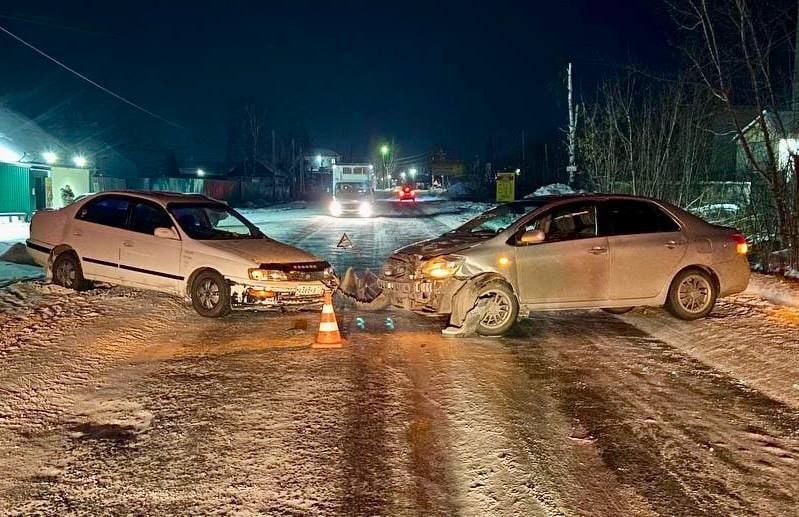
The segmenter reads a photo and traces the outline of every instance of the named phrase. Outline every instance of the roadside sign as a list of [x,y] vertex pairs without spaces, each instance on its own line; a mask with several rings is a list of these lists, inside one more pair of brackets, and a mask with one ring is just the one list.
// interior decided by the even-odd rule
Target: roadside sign
[[497,173],[496,186],[496,202],[509,202],[515,200],[515,186],[516,174],[512,172],[508,173]]
[[344,233],[338,242],[338,243],[336,247],[339,248],[349,249],[353,248],[353,246],[352,242],[346,233]]

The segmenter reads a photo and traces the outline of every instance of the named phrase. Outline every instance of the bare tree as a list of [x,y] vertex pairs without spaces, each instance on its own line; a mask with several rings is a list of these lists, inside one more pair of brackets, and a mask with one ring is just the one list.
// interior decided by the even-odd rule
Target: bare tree
[[658,82],[646,79],[637,74],[631,73],[625,77],[609,81],[600,86],[595,100],[582,106],[583,120],[577,141],[583,169],[589,181],[589,187],[602,192],[625,192],[665,199],[683,206],[690,205],[701,195],[702,183],[708,171],[712,135],[705,130],[712,116],[712,104],[698,89],[683,81]]
[[[742,156],[749,167],[763,182],[772,200],[758,210],[772,211],[776,215],[777,227],[774,246],[792,250],[791,266],[799,267],[799,183],[795,165],[797,150],[792,143],[796,128],[796,115],[781,101],[779,93],[786,90],[790,75],[786,73],[788,67],[771,67],[779,58],[791,55],[791,21],[795,19],[765,0],[674,0],[667,3],[678,26],[686,35],[682,49],[703,88],[721,104],[734,123],[737,140]],[[759,115],[754,120],[743,118],[738,106],[751,105]]]
[[242,117],[241,121],[244,137],[242,141],[243,149],[243,154],[245,157],[245,169],[251,176],[256,172],[256,164],[260,157],[260,146],[262,138],[263,122],[265,118],[263,112],[257,105],[255,101],[251,100],[245,102],[242,108]]

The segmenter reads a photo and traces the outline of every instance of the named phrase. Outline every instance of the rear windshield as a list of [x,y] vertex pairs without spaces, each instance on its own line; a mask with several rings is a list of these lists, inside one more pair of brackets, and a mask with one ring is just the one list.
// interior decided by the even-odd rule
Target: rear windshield
[[191,239],[200,240],[216,240],[264,238],[263,234],[251,223],[231,208],[223,204],[207,203],[172,203],[168,205],[168,209],[182,229]]

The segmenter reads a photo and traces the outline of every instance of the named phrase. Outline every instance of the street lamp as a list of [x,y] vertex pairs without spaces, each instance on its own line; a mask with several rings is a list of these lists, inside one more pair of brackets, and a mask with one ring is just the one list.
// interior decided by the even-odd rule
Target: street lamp
[[205,176],[205,172],[202,168],[198,168],[196,172],[197,176],[201,177]]
[[412,179],[413,178],[415,177],[417,173],[417,169],[415,168],[411,168],[409,169],[409,173]]
[[57,154],[55,152],[51,151],[47,151],[42,153],[42,156],[46,163],[51,165],[57,162],[58,158]]
[[390,150],[389,146],[384,144],[384,145],[381,146],[380,151],[382,156],[384,157],[388,154]]
[[82,155],[75,155],[73,158],[73,162],[77,167],[82,168],[86,166],[87,164],[87,159]]

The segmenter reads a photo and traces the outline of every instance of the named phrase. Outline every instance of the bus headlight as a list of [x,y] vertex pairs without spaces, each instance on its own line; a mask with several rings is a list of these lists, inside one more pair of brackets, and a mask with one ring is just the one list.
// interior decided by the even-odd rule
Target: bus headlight
[[330,213],[335,217],[339,217],[342,213],[342,209],[341,205],[337,200],[333,199],[330,204],[329,207]]
[[365,218],[371,217],[372,213],[372,208],[371,204],[367,201],[364,201],[360,203],[359,208],[359,215],[362,217],[367,217]]

